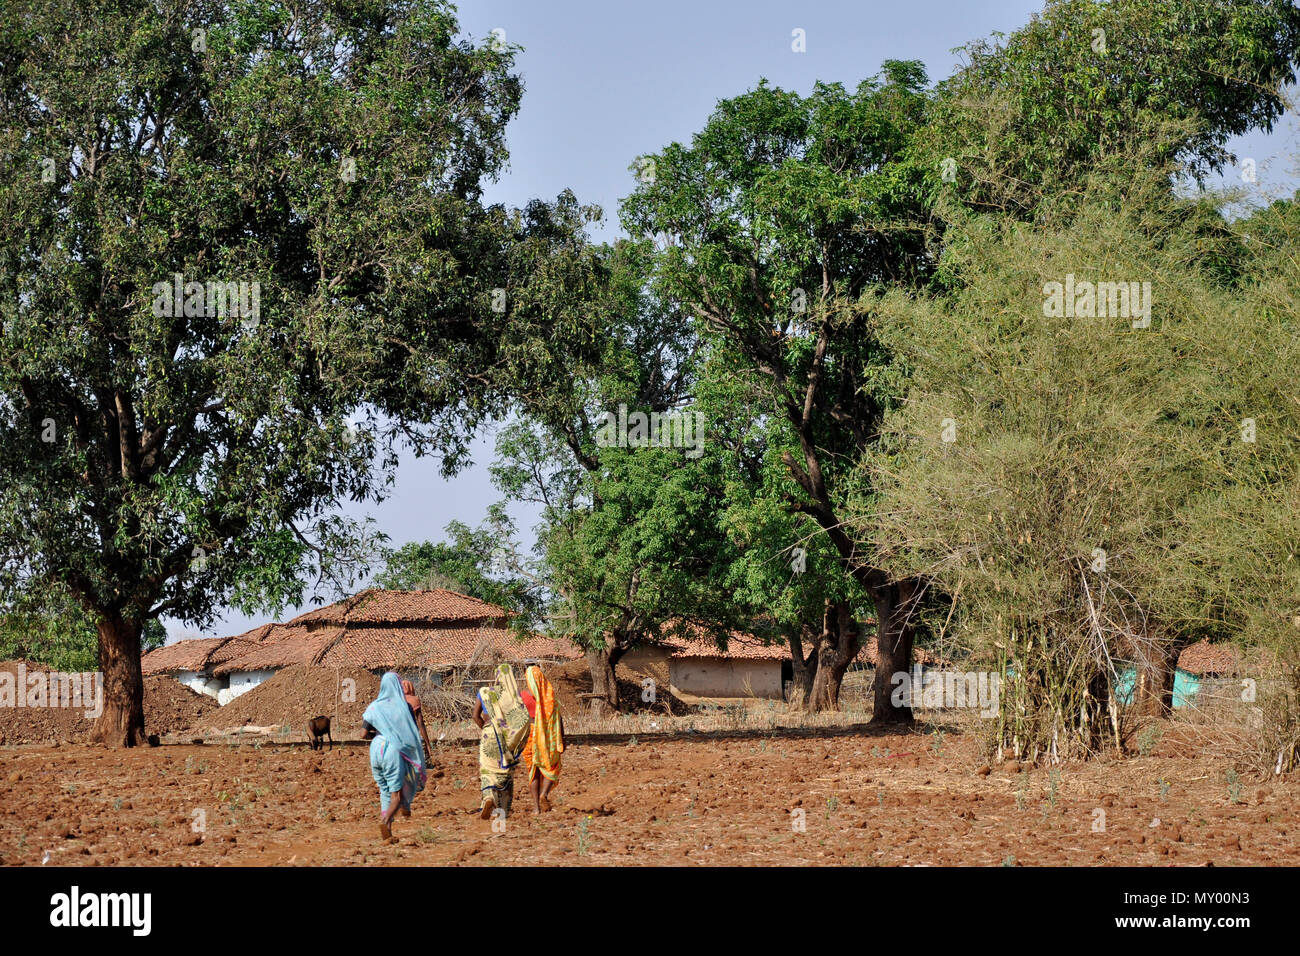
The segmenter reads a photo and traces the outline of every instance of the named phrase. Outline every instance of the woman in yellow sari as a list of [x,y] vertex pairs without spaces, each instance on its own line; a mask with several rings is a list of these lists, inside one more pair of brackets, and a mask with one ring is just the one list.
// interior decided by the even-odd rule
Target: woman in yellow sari
[[481,729],[480,752],[481,805],[480,819],[489,819],[498,807],[508,816],[512,805],[513,789],[513,771],[518,762],[530,726],[527,713],[509,664],[503,663],[497,667],[495,684],[480,689],[476,697],[472,719]]
[[549,795],[558,781],[564,748],[563,725],[552,685],[538,666],[532,665],[526,671],[527,689],[522,696],[530,717],[530,733],[523,750],[523,757],[528,773],[529,789],[537,813],[551,810]]

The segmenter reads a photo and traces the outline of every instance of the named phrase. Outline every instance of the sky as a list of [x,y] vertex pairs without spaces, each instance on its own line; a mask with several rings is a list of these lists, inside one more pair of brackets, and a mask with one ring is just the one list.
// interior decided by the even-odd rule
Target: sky
[[[850,88],[878,71],[884,59],[920,59],[934,83],[952,74],[961,61],[952,49],[995,32],[1011,33],[1043,6],[1034,0],[829,0],[783,0],[657,0],[653,3],[601,0],[492,0],[458,5],[462,34],[480,44],[498,29],[506,42],[524,47],[515,64],[526,85],[520,112],[508,129],[510,169],[486,190],[485,201],[520,207],[533,198],[551,199],[568,187],[581,202],[599,204],[607,214],[593,238],[612,241],[619,233],[617,204],[634,187],[633,161],[700,130],[718,100],[741,94],[766,77],[771,84],[806,95],[817,80],[840,82]],[[451,481],[440,478],[437,461],[403,454],[391,496],[380,505],[347,505],[340,510],[354,517],[372,516],[395,548],[408,541],[439,540],[452,519],[477,527],[498,497],[487,476],[494,440],[485,432],[474,445],[474,464]],[[1289,115],[1272,135],[1254,134],[1229,144],[1240,157],[1255,159],[1256,188],[1288,194],[1296,187],[1290,158],[1297,142],[1295,118]],[[232,610],[204,631],[168,620],[169,639],[235,634],[266,621],[264,616],[247,617]],[[529,508],[510,509],[527,547],[538,515]],[[793,50],[795,30],[803,30],[805,51]],[[300,609],[288,609],[279,616],[284,621]]]

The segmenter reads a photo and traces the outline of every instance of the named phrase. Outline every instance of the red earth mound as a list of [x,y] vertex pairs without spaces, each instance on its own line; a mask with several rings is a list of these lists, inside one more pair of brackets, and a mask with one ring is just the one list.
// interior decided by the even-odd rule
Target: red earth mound
[[[0,685],[0,743],[30,743],[81,742],[88,740],[93,726],[93,699],[83,699],[81,706],[12,706],[4,689]],[[193,691],[169,677],[149,677],[144,680],[145,733],[163,735],[181,731],[217,708],[217,701]],[[27,686],[23,698],[25,704],[33,685],[29,679],[35,674],[44,674],[49,688],[47,666],[31,661],[12,660],[0,663],[0,671],[13,676],[9,679],[16,695],[19,674],[25,675]],[[46,704],[55,703],[52,695],[46,698]],[[0,682],[9,683],[1,677]]]
[[303,731],[308,720],[322,714],[331,718],[331,737],[348,740],[360,728],[363,712],[379,693],[380,678],[362,668],[346,667],[335,668],[300,664],[283,668],[267,680],[231,701],[214,713],[206,715],[201,724],[203,728],[226,729],[250,724],[259,726],[282,725],[293,731]]
[[214,698],[195,692],[173,678],[159,675],[144,678],[144,703],[146,732],[159,734],[180,733],[219,709],[219,705]]

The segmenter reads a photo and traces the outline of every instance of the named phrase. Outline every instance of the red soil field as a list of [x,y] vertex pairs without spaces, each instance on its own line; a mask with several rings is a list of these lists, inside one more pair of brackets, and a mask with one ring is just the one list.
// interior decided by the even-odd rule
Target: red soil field
[[1230,764],[1201,743],[1194,749],[1171,723],[1153,754],[1121,760],[1105,758],[1048,769],[987,765],[973,736],[918,733],[876,735],[862,725],[828,730],[748,730],[572,739],[551,813],[535,817],[517,773],[515,810],[500,833],[470,813],[478,804],[476,752],[467,741],[437,743],[428,789],[416,798],[412,819],[397,819],[394,844],[381,843],[377,831],[378,799],[364,746],[342,745],[324,753],[272,742],[111,750],[81,745],[0,748],[0,862],[12,865],[75,864],[182,865],[434,864],[697,865],[1202,865],[1285,864],[1300,860],[1300,773],[1230,785]]

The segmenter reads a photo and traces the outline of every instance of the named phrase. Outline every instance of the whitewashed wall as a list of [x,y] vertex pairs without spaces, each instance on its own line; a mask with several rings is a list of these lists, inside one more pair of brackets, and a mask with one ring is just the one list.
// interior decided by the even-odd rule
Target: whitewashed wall
[[[275,669],[236,672],[229,675],[229,686],[218,695],[218,702],[224,704],[247,692],[275,674]],[[225,700],[220,699],[224,696]]]
[[215,699],[228,683],[225,679],[212,678],[204,672],[188,671],[181,670],[174,673],[175,679],[197,693],[205,694]]

